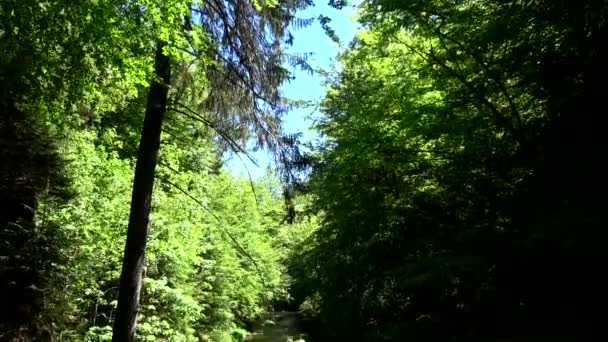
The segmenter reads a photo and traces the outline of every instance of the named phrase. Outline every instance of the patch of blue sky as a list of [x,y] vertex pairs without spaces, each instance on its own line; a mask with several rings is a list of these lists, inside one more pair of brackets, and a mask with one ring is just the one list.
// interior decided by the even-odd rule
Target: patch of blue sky
[[[294,37],[294,43],[287,51],[291,53],[314,53],[307,61],[314,69],[330,70],[334,65],[336,56],[354,37],[359,26],[354,17],[356,0],[349,1],[349,5],[338,11],[327,4],[328,0],[315,0],[315,5],[297,14],[299,18],[317,18],[321,15],[331,18],[330,27],[334,30],[342,43],[340,47],[328,37],[317,20],[311,25],[305,28],[291,30]],[[295,79],[281,87],[282,94],[288,99],[315,102],[321,99],[325,93],[322,76],[317,73],[310,74],[305,70],[293,70]],[[301,142],[313,142],[319,139],[319,135],[310,128],[319,112],[312,106],[291,110],[283,119],[284,130],[288,134],[302,133]],[[257,179],[264,175],[271,166],[272,158],[264,151],[251,151],[250,155],[257,161],[257,166],[245,157],[228,156],[227,167],[235,176],[246,177]]]

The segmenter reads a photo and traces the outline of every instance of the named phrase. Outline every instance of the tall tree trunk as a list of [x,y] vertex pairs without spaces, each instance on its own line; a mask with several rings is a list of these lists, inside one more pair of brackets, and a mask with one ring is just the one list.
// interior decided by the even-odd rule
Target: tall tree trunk
[[168,96],[168,87],[170,80],[170,62],[168,57],[162,53],[164,43],[158,43],[155,60],[155,78],[150,87],[135,171],[129,221],[119,290],[118,305],[113,328],[113,342],[130,342],[134,340],[136,325],[136,319],[142,282],[142,273],[144,265],[144,256],[148,235],[148,229],[155,170],[160,146],[160,142],[162,121],[165,114]]

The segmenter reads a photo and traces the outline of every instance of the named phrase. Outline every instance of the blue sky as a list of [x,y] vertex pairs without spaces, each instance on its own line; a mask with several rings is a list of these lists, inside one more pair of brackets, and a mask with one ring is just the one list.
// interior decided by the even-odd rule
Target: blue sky
[[[311,52],[315,55],[309,59],[309,64],[314,68],[329,69],[341,48],[328,38],[319,23],[315,21],[311,26],[298,30],[293,30],[294,44],[288,51],[293,52]],[[345,46],[351,41],[356,32],[358,25],[352,18],[355,12],[352,5],[347,6],[340,10],[335,10],[327,5],[328,0],[315,0],[315,6],[300,12],[297,17],[304,18],[317,17],[321,14],[332,19],[330,25],[334,30]],[[322,85],[322,79],[318,74],[311,75],[304,71],[295,70],[296,79],[284,85],[281,89],[285,97],[298,100],[320,100],[324,94],[324,89]],[[308,141],[316,139],[316,134],[309,128],[312,123],[310,118],[313,108],[302,108],[290,111],[284,119],[284,128],[287,133],[303,132],[303,141]],[[252,154],[258,163],[259,167],[248,161],[243,157],[246,167],[254,180],[264,174],[270,160],[265,151],[259,151]],[[236,175],[247,177],[247,173],[242,161],[233,156],[227,163],[229,169]],[[348,3],[355,3],[352,0]]]

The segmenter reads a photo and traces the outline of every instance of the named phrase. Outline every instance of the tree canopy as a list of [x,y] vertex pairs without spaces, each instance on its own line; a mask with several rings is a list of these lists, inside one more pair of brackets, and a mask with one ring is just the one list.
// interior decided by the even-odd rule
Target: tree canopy
[[[155,158],[141,168],[157,186],[153,196],[147,196],[145,204],[152,214],[143,245],[126,247],[143,251],[149,239],[148,258],[136,271],[126,261],[124,268],[144,281],[136,284],[136,293],[142,289],[142,306],[125,304],[138,312],[138,340],[166,339],[176,341],[241,339],[250,325],[261,317],[272,302],[286,298],[287,280],[280,264],[287,252],[280,247],[283,231],[282,198],[259,183],[237,179],[220,167],[226,149],[243,154],[245,143],[255,136],[259,145],[278,151],[283,148],[281,117],[289,105],[277,88],[291,77],[287,66],[306,66],[305,57],[287,55],[284,50],[292,23],[298,21],[296,11],[311,4],[307,1],[126,1],[104,0],[80,2],[60,1],[7,1],[0,4],[0,82],[2,192],[0,286],[2,293],[0,340],[110,340],[112,324],[132,319],[117,307],[118,293],[131,284],[118,282],[123,258],[131,192],[140,193],[131,171],[142,160],[146,146],[156,145]],[[158,108],[157,133],[150,134],[146,124]]]
[[321,104],[323,116],[316,126],[326,139],[316,150],[309,191],[314,196],[312,208],[320,215],[320,226],[298,266],[301,284],[308,288],[308,299],[322,323],[321,336],[346,337],[357,340],[408,340],[490,338],[558,338],[579,337],[597,329],[597,320],[579,313],[589,312],[602,296],[599,273],[603,256],[601,194],[606,187],[605,167],[597,158],[605,148],[600,126],[605,75],[606,4],[602,2],[530,1],[384,1],[362,1],[358,16],[364,28],[339,59],[342,70],[327,74],[327,95]]
[[[429,341],[590,339],[600,332],[604,295],[603,277],[606,175],[603,119],[607,77],[608,5],[604,0],[364,0],[356,3],[361,30],[338,57],[335,69],[314,71],[306,53],[287,53],[294,31],[317,23],[331,40],[341,42],[329,16],[301,17],[301,11],[315,4],[312,0],[48,0],[4,0],[0,6],[0,341],[238,341],[277,338],[258,332],[281,327],[280,317],[289,317],[309,341]],[[285,134],[282,118],[300,103],[283,97],[280,86],[293,78],[293,67],[323,75],[325,94],[318,104],[321,115],[314,125],[321,138],[303,149],[297,134]],[[223,165],[226,155],[249,159],[248,145],[271,151],[278,171],[257,179],[236,177]],[[352,4],[331,0],[328,5],[338,10]],[[292,341],[299,334],[283,332],[279,338]]]

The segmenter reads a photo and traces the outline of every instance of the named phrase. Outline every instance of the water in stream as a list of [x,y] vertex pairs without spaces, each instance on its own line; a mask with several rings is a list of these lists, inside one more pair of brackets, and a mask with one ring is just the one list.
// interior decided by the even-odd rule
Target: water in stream
[[281,311],[272,315],[271,319],[261,323],[258,329],[247,337],[245,341],[270,342],[304,342],[306,337],[300,326],[301,316],[298,312]]

